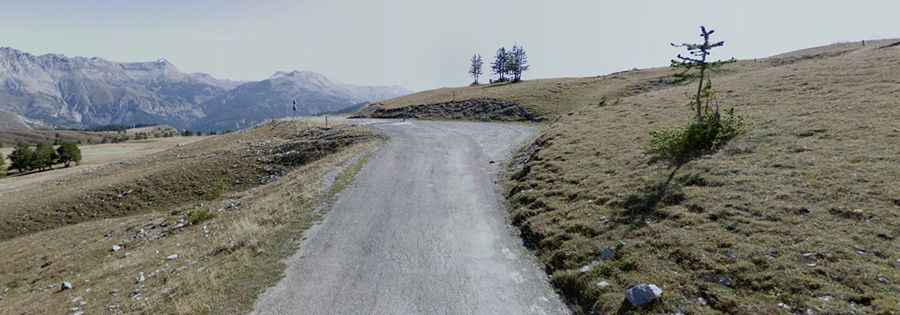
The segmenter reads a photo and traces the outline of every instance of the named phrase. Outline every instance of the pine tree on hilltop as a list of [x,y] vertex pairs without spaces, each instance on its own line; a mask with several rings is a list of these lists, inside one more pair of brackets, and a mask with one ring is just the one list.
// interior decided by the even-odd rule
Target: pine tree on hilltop
[[472,85],[478,85],[479,83],[478,79],[482,73],[482,69],[483,63],[482,57],[477,53],[472,57],[469,72],[473,77],[474,80]]
[[507,80],[505,75],[508,73],[507,67],[509,54],[505,48],[506,47],[502,47],[497,51],[494,62],[491,65],[492,72],[498,76],[498,82],[504,82]]
[[523,47],[518,45],[514,45],[508,53],[508,57],[507,57],[509,65],[507,67],[510,75],[513,82],[517,82],[521,81],[523,73],[528,70],[529,67],[527,59],[527,55]]

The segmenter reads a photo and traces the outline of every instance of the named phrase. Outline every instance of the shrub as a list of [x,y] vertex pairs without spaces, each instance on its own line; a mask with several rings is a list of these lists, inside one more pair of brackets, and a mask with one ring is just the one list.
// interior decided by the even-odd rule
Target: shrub
[[193,209],[188,211],[187,215],[188,221],[191,225],[195,225],[214,218],[215,214],[210,212],[205,209]]
[[1,153],[0,154],[0,177],[4,177],[6,174],[6,168],[5,166],[6,160],[5,156]]
[[718,112],[708,114],[699,122],[695,121],[685,127],[680,127],[650,131],[649,153],[653,156],[653,161],[665,161],[673,170],[666,183],[670,182],[676,171],[688,162],[704,155],[714,153],[730,141],[745,131],[745,124],[743,118],[735,114],[733,109],[728,109],[725,114],[720,116]]

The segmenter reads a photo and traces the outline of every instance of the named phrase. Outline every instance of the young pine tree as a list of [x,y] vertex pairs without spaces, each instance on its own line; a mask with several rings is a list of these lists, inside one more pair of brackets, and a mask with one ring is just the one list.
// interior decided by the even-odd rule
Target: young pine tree
[[472,85],[479,85],[479,78],[482,73],[482,69],[483,63],[482,57],[477,53],[472,56],[471,63],[469,70],[469,74],[472,75],[474,80]]
[[[678,54],[674,60],[671,60],[672,67],[683,70],[675,76],[678,81],[686,81],[698,77],[697,90],[691,106],[695,109],[697,122],[702,122],[704,118],[703,102],[703,97],[705,93],[711,96],[712,87],[709,78],[709,72],[725,64],[734,62],[734,59],[713,61],[708,61],[712,48],[724,47],[724,41],[714,42],[710,42],[710,36],[716,31],[700,26],[701,31],[700,35],[703,39],[703,43],[696,43],[670,44],[675,47],[684,47],[687,51],[687,55]],[[709,111],[709,98],[706,104],[706,110]]]
[[661,187],[665,191],[679,169],[691,161],[707,154],[714,153],[730,141],[744,132],[745,128],[743,118],[735,114],[733,108],[728,110],[723,118],[720,114],[717,102],[713,110],[710,105],[715,100],[715,92],[712,87],[712,82],[709,76],[709,70],[734,60],[709,62],[708,58],[713,48],[724,46],[724,41],[710,42],[710,36],[716,31],[701,26],[701,35],[703,42],[694,44],[688,43],[671,46],[687,48],[688,56],[677,54],[677,60],[672,60],[672,67],[684,70],[678,75],[683,78],[694,77],[698,78],[696,95],[691,96],[691,107],[695,117],[694,121],[685,127],[669,128],[651,131],[649,150],[655,161],[663,161],[668,164],[671,171],[667,179]]

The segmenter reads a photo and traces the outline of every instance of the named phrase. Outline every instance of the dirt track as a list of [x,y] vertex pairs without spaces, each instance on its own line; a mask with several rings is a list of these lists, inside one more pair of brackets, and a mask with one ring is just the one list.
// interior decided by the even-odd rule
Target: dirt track
[[566,313],[566,308],[548,285],[544,274],[508,227],[494,182],[498,170],[514,146],[528,140],[534,129],[514,125],[471,123],[398,121],[373,123],[372,127],[389,135],[391,139],[358,174],[354,183],[343,192],[321,226],[314,230],[296,255],[289,260],[286,277],[262,297],[255,308],[258,314],[553,314]]

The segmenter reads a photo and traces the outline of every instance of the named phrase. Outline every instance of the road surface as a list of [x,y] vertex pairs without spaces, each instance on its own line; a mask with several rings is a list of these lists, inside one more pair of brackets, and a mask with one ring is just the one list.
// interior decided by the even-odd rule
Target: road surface
[[342,192],[321,224],[310,231],[299,252],[287,261],[286,276],[274,287],[265,292],[255,307],[254,314],[565,314],[567,309],[547,283],[546,276],[507,223],[495,182],[497,173],[514,148],[528,140],[535,133],[532,128],[517,125],[458,122],[372,121],[370,126],[390,136],[390,141],[375,154],[358,174],[353,183]]

